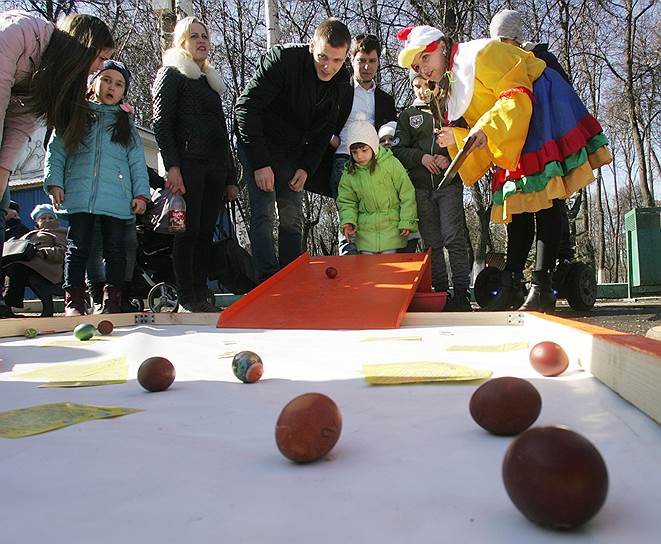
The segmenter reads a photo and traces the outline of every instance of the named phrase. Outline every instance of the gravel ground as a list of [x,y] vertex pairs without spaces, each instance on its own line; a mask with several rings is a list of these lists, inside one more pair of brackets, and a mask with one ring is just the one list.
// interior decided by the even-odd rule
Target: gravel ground
[[628,333],[645,336],[650,328],[661,326],[661,297],[647,297],[638,299],[598,300],[594,308],[588,312],[574,312],[563,300],[559,303],[556,315],[561,317],[592,324]]

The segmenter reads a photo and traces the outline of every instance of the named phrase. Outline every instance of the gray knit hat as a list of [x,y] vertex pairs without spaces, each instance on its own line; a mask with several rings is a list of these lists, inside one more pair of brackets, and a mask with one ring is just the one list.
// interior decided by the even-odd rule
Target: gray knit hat
[[524,42],[524,25],[522,17],[517,11],[505,9],[497,13],[492,19],[489,28],[491,38],[508,38],[513,39],[520,43]]

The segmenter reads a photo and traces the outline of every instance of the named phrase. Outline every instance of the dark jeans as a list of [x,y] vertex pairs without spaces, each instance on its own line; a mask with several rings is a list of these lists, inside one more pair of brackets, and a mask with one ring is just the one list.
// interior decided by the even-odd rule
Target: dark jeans
[[458,180],[443,186],[437,190],[415,188],[420,234],[426,246],[431,247],[432,279],[432,285],[436,291],[447,291],[449,284],[444,252],[445,247],[448,251],[452,275],[452,283],[455,290],[468,290],[470,283],[470,268],[468,254],[467,240],[465,232],[465,219],[463,203],[463,186]]
[[[87,280],[90,285],[106,283],[106,274],[105,265],[103,261],[103,247],[101,230],[99,221],[95,224],[94,235],[86,267],[87,276]],[[130,219],[125,222],[125,235],[124,244],[126,255],[126,271],[125,280],[128,284],[132,281],[136,258],[136,254],[138,242],[137,242],[136,219]]]
[[562,234],[562,216],[561,208],[565,202],[555,199],[551,208],[541,210],[537,212],[516,214],[512,216],[512,220],[507,226],[508,241],[507,246],[507,263],[505,269],[510,272],[522,272],[536,234],[537,241],[536,248],[537,252],[536,259],[535,271],[552,271],[555,267],[556,260]]
[[223,165],[214,161],[197,161],[183,160],[180,166],[182,176],[186,191],[184,197],[186,204],[186,229],[184,233],[175,235],[173,246],[173,264],[178,293],[181,301],[188,302],[206,297],[209,262],[214,231],[222,206],[227,170]]
[[67,252],[65,257],[63,285],[64,289],[85,287],[85,275],[87,262],[90,253],[93,249],[95,225],[100,224],[103,248],[103,255],[106,265],[106,284],[111,287],[121,288],[124,286],[126,267],[125,240],[126,220],[116,218],[104,215],[97,215],[86,213],[77,213],[68,215],[69,225],[67,237]]
[[[265,192],[257,187],[254,176],[254,170],[249,160],[244,146],[239,143],[238,154],[243,167],[243,173],[249,193],[251,214],[250,219],[250,236],[253,258],[258,281],[263,281],[294,260],[302,253],[302,227],[303,219],[302,208],[303,192],[296,192],[290,189],[288,183],[294,174],[295,168],[284,160],[274,160],[271,166],[275,176],[275,192]],[[275,206],[277,202],[279,223],[278,232],[278,258],[276,254],[273,233],[275,222]]]

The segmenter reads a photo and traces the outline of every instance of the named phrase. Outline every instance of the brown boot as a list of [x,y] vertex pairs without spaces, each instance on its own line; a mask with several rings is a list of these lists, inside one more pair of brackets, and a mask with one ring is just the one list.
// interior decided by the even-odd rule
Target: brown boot
[[81,316],[86,314],[86,289],[83,287],[71,287],[66,289],[65,290],[65,316]]
[[101,312],[103,314],[118,313],[122,313],[121,305],[122,289],[117,287],[106,286],[105,285],[103,292],[103,306]]

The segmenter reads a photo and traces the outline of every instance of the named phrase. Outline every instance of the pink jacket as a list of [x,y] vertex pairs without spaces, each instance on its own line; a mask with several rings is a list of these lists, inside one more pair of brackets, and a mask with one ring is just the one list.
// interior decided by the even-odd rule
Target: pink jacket
[[0,166],[10,171],[16,168],[19,154],[27,143],[38,122],[34,115],[25,113],[20,98],[12,94],[14,84],[28,78],[39,65],[42,54],[49,42],[54,28],[53,24],[24,12],[15,10],[0,13],[0,85]]

